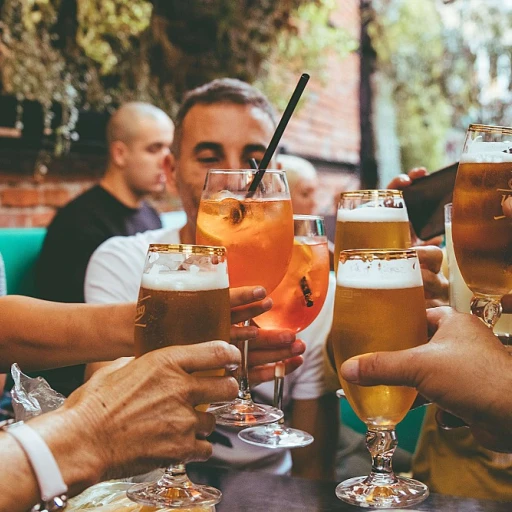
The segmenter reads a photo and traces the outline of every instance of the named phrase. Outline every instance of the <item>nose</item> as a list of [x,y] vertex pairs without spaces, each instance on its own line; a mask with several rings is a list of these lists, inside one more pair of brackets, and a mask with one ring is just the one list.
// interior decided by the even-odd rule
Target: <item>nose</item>
[[248,164],[241,159],[239,155],[238,155],[234,153],[232,154],[227,154],[225,160],[225,168],[228,169],[244,169],[248,168]]

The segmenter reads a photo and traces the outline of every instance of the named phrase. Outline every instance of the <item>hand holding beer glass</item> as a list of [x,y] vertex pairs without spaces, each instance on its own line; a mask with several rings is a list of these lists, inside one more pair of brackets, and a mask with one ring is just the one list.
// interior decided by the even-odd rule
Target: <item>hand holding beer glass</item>
[[411,246],[411,238],[408,214],[403,197],[402,192],[398,190],[360,190],[341,193],[338,209],[335,238],[334,265],[336,272],[338,265],[339,255],[341,250],[364,248],[407,248]]
[[512,195],[512,128],[471,124],[468,129],[457,173],[453,198],[452,217],[453,246],[458,266],[466,284],[473,293],[471,304],[471,313],[480,318],[492,330],[502,313],[501,298],[512,291],[512,219],[504,215],[502,209],[503,202]]
[[[196,232],[196,242],[227,247],[230,285],[235,287],[253,285],[262,285],[269,294],[275,289],[285,275],[291,258],[293,242],[293,226],[292,207],[285,172],[276,170],[266,170],[255,192],[247,193],[257,171],[253,169],[247,170],[208,170],[199,208]],[[238,398],[232,403],[212,410],[216,417],[218,424],[243,427],[271,423],[280,419],[283,413],[275,407],[252,403],[248,379],[247,358],[248,341],[244,341],[242,353],[242,366],[239,372],[240,393]]]
[[[137,357],[145,353],[165,346],[193,344],[213,340],[230,341],[230,302],[226,250],[222,247],[213,247],[189,245],[164,245],[156,244],[150,246],[147,254],[139,294],[135,324],[135,353]],[[184,464],[176,464],[168,468],[159,481],[135,485],[127,491],[128,497],[134,501],[151,506],[179,508],[214,505],[220,501],[222,494],[217,488],[194,484],[188,479]],[[205,372],[196,372],[202,376],[207,377],[224,375],[224,368]],[[200,411],[205,411],[209,405],[205,404],[195,408]]]
[[348,479],[337,486],[336,495],[345,502],[365,507],[394,508],[412,505],[420,502],[428,496],[428,488],[420,482],[407,478],[398,477],[393,473],[391,458],[397,444],[395,426],[406,416],[418,393],[412,388],[393,386],[380,386],[364,387],[348,383],[341,377],[340,366],[347,359],[370,352],[400,350],[414,347],[427,342],[427,323],[421,272],[416,252],[412,250],[371,249],[367,250],[348,250],[340,252],[332,334],[333,349],[339,378],[347,399],[358,416],[367,426],[366,443],[372,457],[372,470],[370,475]]
[[[310,215],[294,215],[294,242],[291,261],[286,274],[282,281],[270,296],[274,303],[271,310],[255,318],[254,322],[259,326],[266,329],[289,329],[296,333],[308,327],[319,314],[325,301],[329,282],[329,255],[323,217]],[[237,437],[250,444],[272,448],[293,448],[306,446],[314,441],[313,436],[301,430],[285,427],[281,421],[267,425],[248,428],[239,433]],[[284,379],[284,363],[276,363],[275,371],[274,406],[282,410]]]

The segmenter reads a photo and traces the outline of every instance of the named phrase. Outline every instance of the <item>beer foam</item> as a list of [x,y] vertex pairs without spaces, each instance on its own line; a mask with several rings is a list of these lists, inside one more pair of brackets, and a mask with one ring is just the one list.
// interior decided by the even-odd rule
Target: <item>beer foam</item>
[[507,141],[499,142],[483,142],[477,139],[467,145],[467,152],[463,153],[460,158],[460,162],[465,163],[493,163],[512,162],[512,154],[508,152],[512,147],[512,142]]
[[229,288],[229,282],[225,263],[220,263],[216,266],[219,270],[206,272],[200,271],[199,267],[191,268],[190,271],[159,269],[143,274],[141,284],[144,288],[162,291],[204,291]]
[[337,221],[342,222],[408,222],[407,208],[396,208],[377,206],[363,206],[355,209],[339,209],[337,215]]
[[376,259],[372,261],[352,260],[348,260],[343,263],[339,262],[337,277],[337,285],[349,288],[372,289],[397,289],[418,287],[423,285],[419,261],[415,258],[390,260],[389,261]]

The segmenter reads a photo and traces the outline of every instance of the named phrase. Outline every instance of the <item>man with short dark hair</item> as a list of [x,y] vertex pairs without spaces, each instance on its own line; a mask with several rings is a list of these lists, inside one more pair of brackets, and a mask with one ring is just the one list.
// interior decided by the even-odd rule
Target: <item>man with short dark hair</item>
[[[110,237],[118,235],[126,236],[162,227],[158,213],[143,200],[149,195],[162,191],[165,186],[166,176],[165,172],[173,136],[173,125],[166,113],[150,104],[138,102],[131,102],[123,105],[112,115],[107,126],[108,160],[106,171],[99,183],[70,202],[58,212],[49,226],[36,269],[36,291],[39,298],[60,302],[85,302],[83,292],[85,273],[90,256],[98,246]],[[45,377],[55,389],[67,395],[83,383],[84,366],[45,372]]]

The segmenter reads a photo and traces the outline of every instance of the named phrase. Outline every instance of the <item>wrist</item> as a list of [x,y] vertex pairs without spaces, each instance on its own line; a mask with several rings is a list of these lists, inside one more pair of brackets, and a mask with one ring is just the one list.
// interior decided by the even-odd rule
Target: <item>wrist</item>
[[57,462],[64,480],[68,486],[71,495],[77,494],[86,488],[98,482],[104,472],[104,465],[94,446],[96,438],[95,433],[88,428],[88,422],[78,415],[74,409],[62,407],[58,410],[36,418],[30,421],[30,426],[41,436],[48,446]]

